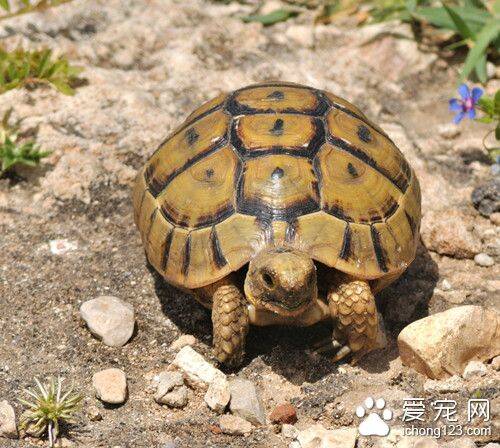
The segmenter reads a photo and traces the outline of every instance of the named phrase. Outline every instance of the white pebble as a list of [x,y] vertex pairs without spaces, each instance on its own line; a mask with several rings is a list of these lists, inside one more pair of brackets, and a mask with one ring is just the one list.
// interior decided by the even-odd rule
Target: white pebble
[[487,254],[483,253],[479,253],[481,254],[477,254],[474,258],[474,262],[478,265],[484,267],[490,267],[494,265],[495,263],[493,258]]
[[102,340],[104,344],[114,347],[119,347],[124,345],[131,337],[133,333],[135,324],[135,317],[133,307],[129,304],[116,297],[110,296],[101,296],[94,299],[84,302],[80,308],[80,313],[82,318],[86,323],[90,331]]

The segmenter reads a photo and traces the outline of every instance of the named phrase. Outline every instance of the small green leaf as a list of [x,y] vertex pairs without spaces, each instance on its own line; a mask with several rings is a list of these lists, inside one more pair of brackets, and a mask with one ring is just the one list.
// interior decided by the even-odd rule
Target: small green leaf
[[479,81],[484,84],[487,80],[487,57],[485,52],[478,60],[474,68],[474,70],[476,74]]
[[477,121],[483,123],[489,124],[493,122],[493,118],[489,116],[485,116],[480,118],[475,119],[475,121]]
[[496,39],[500,31],[500,21],[492,19],[483,27],[476,37],[476,42],[468,54],[464,63],[464,66],[461,72],[460,80],[462,81],[467,78],[480,60],[484,55],[489,44],[495,39]]
[[9,0],[0,0],[0,7],[5,10],[8,11],[10,11],[10,7]]
[[493,104],[494,102],[493,110],[493,114],[500,118],[500,89],[498,89],[494,97]]
[[242,18],[243,22],[257,22],[261,23],[265,26],[269,26],[277,23],[285,21],[289,19],[298,15],[298,11],[283,9],[279,9],[264,15],[250,15]]
[[463,38],[470,39],[474,39],[475,35],[470,29],[467,24],[464,20],[460,15],[460,14],[456,12],[445,4],[443,2],[443,6],[449,15],[459,33]]

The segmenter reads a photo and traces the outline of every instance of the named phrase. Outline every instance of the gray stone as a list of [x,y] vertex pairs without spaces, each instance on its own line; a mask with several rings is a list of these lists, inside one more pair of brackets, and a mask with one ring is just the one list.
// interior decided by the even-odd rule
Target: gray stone
[[478,253],[480,254],[475,255],[474,260],[475,263],[480,266],[485,267],[489,267],[494,266],[495,262],[493,258],[487,254],[483,253]]
[[347,448],[354,448],[356,443],[357,435],[357,429],[355,428],[346,427],[330,430],[325,429],[321,424],[317,424],[299,432],[297,439],[301,448],[315,448],[324,447]]
[[90,331],[102,340],[105,345],[116,347],[124,346],[131,337],[134,331],[135,321],[134,311],[132,306],[116,297],[110,296],[101,296],[83,303],[80,309],[81,316],[86,323]]
[[461,131],[461,129],[456,124],[450,123],[446,123],[438,126],[438,131],[439,135],[445,139],[453,139],[460,135]]
[[244,419],[240,417],[233,415],[222,415],[219,420],[219,425],[222,432],[226,434],[233,435],[244,435],[250,433],[252,429],[251,423]]
[[463,372],[463,378],[468,379],[476,377],[480,377],[483,376],[487,374],[487,368],[483,362],[473,360],[468,363]]
[[298,429],[294,426],[290,424],[283,424],[281,429],[281,433],[283,437],[291,439],[296,439],[299,433]]
[[210,383],[211,383],[217,378],[226,378],[225,374],[206,361],[202,356],[189,346],[184,346],[177,354],[172,364],[174,366],[182,371],[187,382],[194,387],[207,389]]
[[430,394],[440,394],[456,392],[463,390],[465,386],[464,380],[457,375],[453,375],[452,377],[446,379],[440,380],[435,380],[429,379],[425,381],[423,385],[424,391]]
[[188,390],[186,386],[181,386],[163,395],[160,399],[156,400],[159,404],[165,404],[170,407],[181,408],[185,406],[188,402]]
[[474,305],[467,305],[453,308],[443,312],[435,314],[411,323],[400,332],[397,340],[401,359],[404,364],[433,379],[445,378],[453,374],[460,375],[470,360],[488,360],[500,353],[500,316],[497,311]]
[[168,371],[160,373],[158,380],[157,389],[154,397],[155,401],[160,404],[168,404],[169,398],[164,399],[165,396],[173,391],[177,387],[183,386],[184,382],[182,374],[179,372]]
[[92,382],[95,389],[96,395],[97,398],[106,403],[113,404],[120,404],[125,402],[127,394],[127,382],[125,373],[121,370],[116,368],[112,368],[103,370],[93,375]]
[[208,389],[204,397],[205,402],[211,409],[218,413],[223,413],[227,406],[230,400],[231,395],[230,394],[229,384],[226,378],[216,377],[213,382],[209,385]]
[[235,378],[229,382],[230,394],[231,394],[230,409],[233,414],[241,417],[256,425],[266,424],[266,420],[265,411],[253,382],[245,379]]
[[14,439],[18,437],[18,433],[17,429],[16,422],[15,412],[12,406],[5,400],[0,402],[0,437],[2,437]]

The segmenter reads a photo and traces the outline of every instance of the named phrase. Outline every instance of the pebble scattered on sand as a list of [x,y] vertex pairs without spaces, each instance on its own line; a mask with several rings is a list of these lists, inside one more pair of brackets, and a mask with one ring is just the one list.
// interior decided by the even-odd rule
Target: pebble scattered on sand
[[187,334],[181,336],[172,343],[170,347],[172,350],[177,351],[181,349],[186,346],[193,346],[196,342],[196,338],[192,335]]
[[80,308],[81,317],[86,323],[90,331],[102,340],[104,344],[114,347],[119,347],[125,345],[131,337],[133,333],[135,324],[135,317],[133,307],[129,304],[116,297],[110,296],[101,296],[83,303]]
[[223,413],[227,406],[230,400],[230,393],[229,384],[226,378],[216,377],[212,383],[210,384],[206,393],[204,399],[209,408],[218,413]]
[[230,409],[232,414],[236,415],[243,418],[256,425],[261,425],[266,423],[266,417],[263,405],[253,382],[249,380],[240,378],[235,378],[229,382],[229,386],[231,394]]
[[271,422],[276,423],[293,424],[297,422],[297,413],[295,407],[289,403],[284,403],[276,406],[270,415]]
[[121,370],[117,368],[109,368],[93,374],[92,383],[95,389],[96,397],[102,401],[109,404],[121,404],[125,402],[127,394],[127,382],[125,373]]
[[475,263],[480,266],[485,267],[490,267],[494,265],[495,263],[493,258],[487,254],[483,253],[478,253],[480,254],[475,255],[474,260]]
[[0,437],[2,437],[14,439],[18,437],[18,432],[17,430],[15,413],[13,408],[6,400],[0,401]]
[[463,374],[463,378],[466,379],[474,378],[483,376],[487,374],[487,368],[485,364],[479,361],[477,361],[473,360],[468,363],[464,370]]
[[240,417],[233,415],[226,414],[228,415],[222,415],[219,420],[219,426],[223,433],[231,435],[244,435],[250,433],[252,429],[251,423],[244,419]]

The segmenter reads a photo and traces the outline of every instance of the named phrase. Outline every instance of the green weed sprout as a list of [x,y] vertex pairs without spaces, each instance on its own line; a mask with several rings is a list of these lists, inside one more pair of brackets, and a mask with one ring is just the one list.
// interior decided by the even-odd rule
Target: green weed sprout
[[0,124],[0,176],[2,175],[17,164],[33,167],[37,166],[42,158],[47,156],[52,152],[43,150],[36,144],[34,140],[30,140],[20,143],[17,141],[20,122],[19,119],[14,125],[9,125],[9,120],[13,109],[9,109],[4,115]]
[[[73,0],[21,0],[18,2],[11,0],[0,0],[0,9],[6,11],[6,14],[0,16],[0,20],[5,19],[16,16],[35,11],[41,11],[51,7],[53,7]],[[14,11],[12,6],[14,5],[18,6],[20,2],[20,7]]]
[[56,379],[50,378],[47,385],[42,385],[39,380],[35,378],[37,388],[31,389],[24,389],[24,391],[30,398],[26,400],[21,398],[18,399],[20,403],[29,408],[21,415],[20,422],[20,429],[36,437],[41,437],[46,433],[48,437],[50,447],[53,447],[58,436],[61,422],[70,423],[74,423],[73,416],[79,409],[83,397],[79,394],[73,393],[72,387],[64,393],[62,391],[62,378]]
[[40,84],[46,84],[51,85],[63,94],[70,95],[74,94],[73,86],[78,79],[78,75],[82,72],[82,68],[71,65],[65,57],[54,57],[51,49],[33,50],[26,50],[19,48],[10,52],[0,48],[0,94],[15,88],[28,87],[34,87]]

